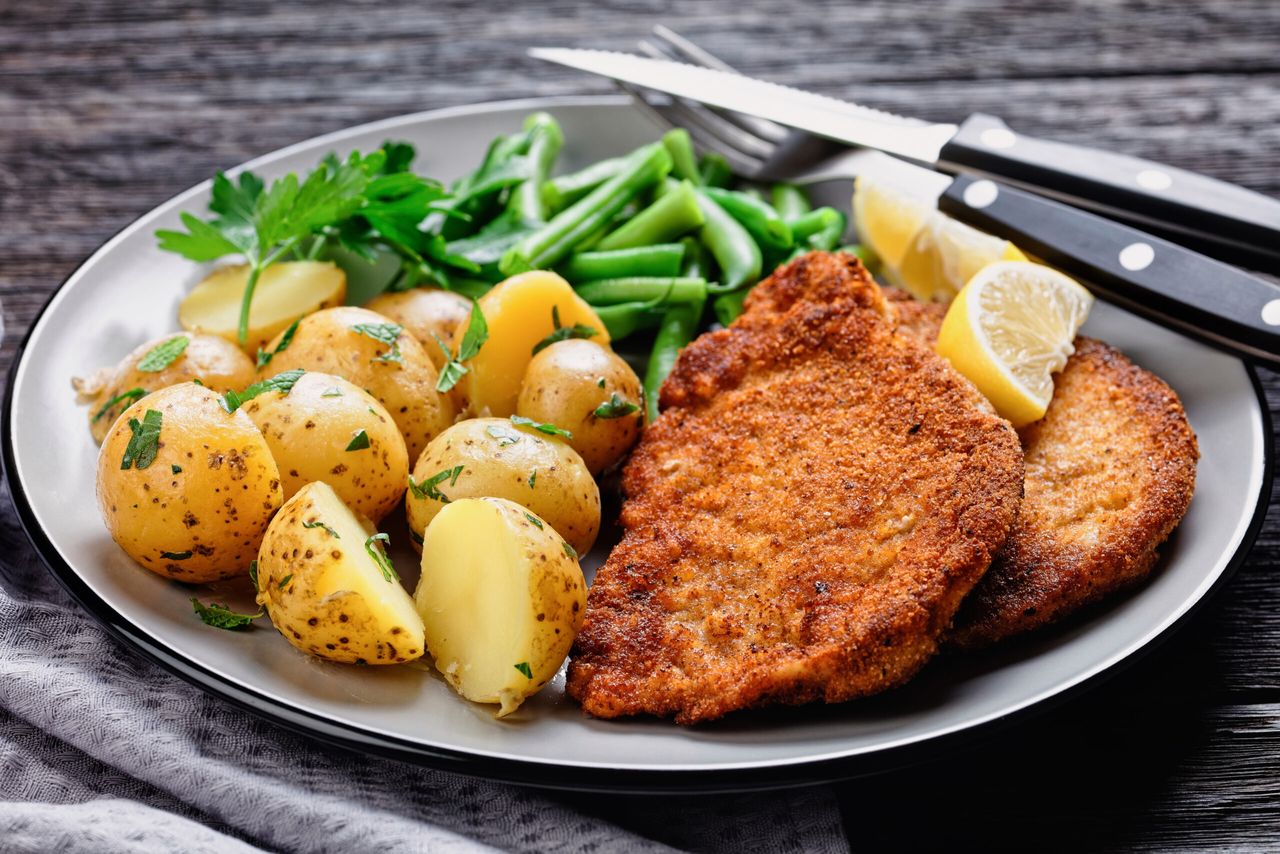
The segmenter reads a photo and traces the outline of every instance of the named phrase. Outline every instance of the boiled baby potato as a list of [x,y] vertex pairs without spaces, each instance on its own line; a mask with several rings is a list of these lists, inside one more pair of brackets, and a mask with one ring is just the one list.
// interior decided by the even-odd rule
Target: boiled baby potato
[[331,486],[342,501],[358,513],[378,522],[399,503],[407,485],[408,458],[404,440],[391,416],[379,402],[362,389],[344,379],[329,374],[305,372],[288,391],[266,391],[241,406],[263,434],[280,471],[285,501],[308,483],[321,480]]
[[[293,261],[273,264],[263,271],[256,286],[250,312],[248,337],[243,346],[247,353],[253,354],[299,318],[317,310],[342,304],[346,294],[346,275],[333,262]],[[197,285],[182,301],[179,307],[179,320],[184,329],[217,335],[239,345],[238,328],[242,300],[249,272],[248,265],[234,265],[217,268]]]
[[415,543],[435,516],[450,502],[462,498],[497,497],[516,501],[547,521],[577,552],[585,554],[595,542],[600,526],[601,510],[599,488],[577,453],[561,441],[529,427],[517,427],[509,419],[485,418],[459,422],[434,439],[416,462],[406,498],[407,519]]
[[[587,303],[580,298],[563,278],[553,272],[535,271],[514,276],[500,283],[479,299],[477,304],[483,313],[488,327],[488,339],[475,356],[465,363],[468,370],[456,387],[465,408],[472,415],[505,417],[514,413],[522,379],[535,347],[556,329],[555,319],[565,328],[579,324],[597,331],[592,339],[604,345],[609,344],[609,336],[604,324]],[[454,332],[452,347],[456,354],[468,326],[464,324]]]
[[227,411],[219,394],[194,383],[184,383],[156,391],[129,407],[111,427],[98,455],[97,496],[108,531],[123,550],[144,567],[160,575],[186,582],[205,582],[246,574],[272,517],[283,501],[279,472],[263,436],[245,413]]
[[318,481],[304,486],[285,504],[268,529],[259,551],[257,569],[258,603],[265,607],[274,626],[298,649],[329,660],[348,663],[393,664],[418,659],[425,650],[423,625],[410,596],[402,587],[374,525],[348,508],[329,485]]
[[266,376],[297,368],[339,376],[366,390],[384,406],[398,426],[405,440],[410,460],[415,459],[429,441],[454,422],[456,411],[452,398],[436,390],[437,372],[422,344],[388,318],[362,308],[338,307],[319,311],[301,319],[288,346],[281,350],[283,334],[271,342],[266,351],[276,354],[261,373]]
[[472,304],[470,300],[456,293],[439,289],[422,287],[400,292],[384,293],[365,304],[365,308],[383,315],[402,326],[423,344],[438,371],[448,359],[435,339],[449,343],[458,327],[467,324]]
[[568,653],[582,621],[586,600],[586,584],[574,550],[543,520],[516,503],[499,498],[462,499],[443,508],[426,530],[421,574],[414,601],[424,626],[427,644],[437,668],[460,695],[475,702],[500,704],[499,717],[509,714],[553,678]]
[[148,341],[128,354],[112,369],[106,369],[85,380],[72,380],[82,402],[88,402],[91,434],[99,445],[121,412],[144,395],[162,388],[197,379],[212,390],[220,392],[244,387],[254,380],[254,364],[238,347],[217,336],[183,332]]
[[624,457],[639,437],[644,421],[642,385],[636,374],[622,358],[591,340],[573,339],[551,344],[533,357],[526,370],[517,404],[517,413],[534,421],[553,424],[571,433],[572,437],[566,440],[579,454],[594,476]]

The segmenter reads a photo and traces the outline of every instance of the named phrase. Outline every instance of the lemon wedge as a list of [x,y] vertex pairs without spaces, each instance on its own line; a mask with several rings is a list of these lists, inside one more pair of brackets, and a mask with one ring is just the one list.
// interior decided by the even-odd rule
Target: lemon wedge
[[921,300],[949,302],[969,279],[987,264],[1003,260],[1027,260],[1025,255],[1008,241],[988,235],[936,211],[936,188],[914,187],[882,177],[863,174],[856,179],[853,203],[855,225],[860,241],[874,251],[882,261],[886,278]]
[[1094,300],[1091,294],[1074,280],[1051,268],[1024,261],[1001,261],[985,266],[969,280],[949,308],[939,333],[935,350],[978,387],[1000,414],[1018,428],[1042,418],[1051,400],[1054,387],[1052,374],[1060,370],[1074,351],[1072,343]]

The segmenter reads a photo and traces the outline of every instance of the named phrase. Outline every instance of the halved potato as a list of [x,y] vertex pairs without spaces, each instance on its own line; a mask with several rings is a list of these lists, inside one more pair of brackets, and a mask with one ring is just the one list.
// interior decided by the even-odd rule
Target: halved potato
[[[294,261],[273,264],[262,273],[256,286],[251,308],[248,339],[242,346],[251,355],[299,318],[320,309],[343,304],[346,292],[346,275],[340,268],[330,262]],[[249,271],[245,264],[216,268],[181,301],[178,320],[185,330],[217,335],[239,345],[238,328],[242,300]]]
[[423,625],[411,598],[401,585],[371,522],[351,511],[328,485],[317,481],[302,488],[281,509],[268,528],[257,558],[258,603],[265,607],[275,627],[298,649],[325,659],[346,663],[393,664],[417,659],[425,652]]
[[554,677],[569,651],[582,622],[586,601],[586,582],[573,550],[549,525],[516,503],[498,498],[463,499],[449,504],[436,516],[426,531],[420,579],[414,602],[423,621],[427,645],[445,679],[465,698],[476,702],[500,704],[499,717],[510,714]]
[[[588,304],[579,297],[562,277],[549,271],[535,271],[514,276],[500,283],[478,300],[488,326],[489,337],[476,355],[464,364],[469,369],[456,386],[461,404],[471,415],[506,417],[515,413],[521,382],[535,346],[554,331],[553,308],[562,326],[585,325],[598,331],[591,339],[607,347],[610,339],[606,327]],[[463,323],[455,332],[451,347],[456,354],[468,325]]]
[[383,293],[365,304],[365,308],[383,315],[398,323],[423,344],[438,371],[446,362],[446,357],[436,341],[436,337],[448,344],[459,326],[467,324],[472,304],[471,300],[457,293],[435,288],[419,287],[403,292]]

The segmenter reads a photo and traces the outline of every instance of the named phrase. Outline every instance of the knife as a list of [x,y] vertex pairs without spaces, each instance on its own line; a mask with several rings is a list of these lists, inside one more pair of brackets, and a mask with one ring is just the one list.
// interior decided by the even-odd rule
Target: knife
[[950,172],[992,178],[1194,242],[1225,258],[1280,272],[1280,202],[1251,190],[1189,171],[1125,155],[1033,138],[1017,133],[993,116],[975,113],[958,125],[918,122],[832,98],[715,69],[606,51],[533,47],[531,56],[717,107],[767,119],[837,141],[875,149]]

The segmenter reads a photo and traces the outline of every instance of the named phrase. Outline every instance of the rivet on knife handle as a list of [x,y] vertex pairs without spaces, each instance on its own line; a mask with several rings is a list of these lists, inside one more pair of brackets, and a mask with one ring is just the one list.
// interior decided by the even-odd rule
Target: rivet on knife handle
[[1009,240],[1026,252],[1075,277],[1108,300],[1232,353],[1280,367],[1280,288],[1237,269],[1128,226],[988,180],[961,176],[941,196],[938,207],[944,212],[982,230]]

